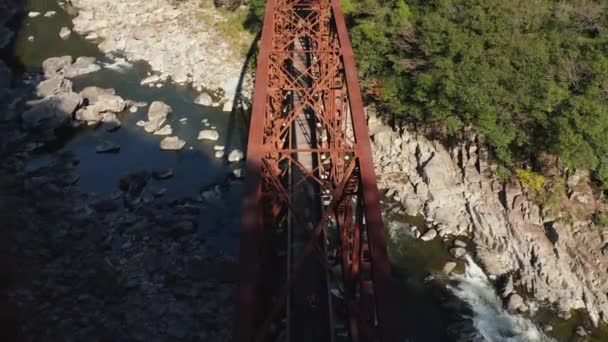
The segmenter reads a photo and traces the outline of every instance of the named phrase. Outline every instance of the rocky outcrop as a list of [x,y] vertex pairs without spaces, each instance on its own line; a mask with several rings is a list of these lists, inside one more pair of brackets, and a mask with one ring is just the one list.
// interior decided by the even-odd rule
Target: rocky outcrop
[[[374,157],[379,187],[385,190],[388,197],[400,202],[410,215],[423,214],[440,236],[457,235],[468,235],[474,241],[476,248],[474,255],[491,277],[498,277],[512,272],[516,286],[522,288],[539,302],[554,303],[565,317],[571,309],[586,309],[595,324],[608,314],[608,272],[608,259],[600,253],[605,240],[600,230],[590,222],[576,221],[570,226],[541,208],[531,198],[530,194],[516,180],[504,185],[495,178],[485,150],[473,138],[449,149],[440,143],[408,130],[399,133],[386,126],[369,110],[369,127],[373,142]],[[462,254],[456,246],[453,253]]]
[[[207,8],[197,1],[181,1],[177,7],[165,0],[136,1],[94,0],[72,0],[73,5],[78,9],[78,16],[73,20],[75,32],[93,39],[100,39],[99,49],[107,53],[118,52],[125,55],[130,60],[146,60],[162,77],[144,82],[151,84],[171,76],[176,83],[192,82],[195,87],[204,87],[208,89],[222,89],[224,100],[233,100],[239,80],[242,66],[242,58],[239,54],[237,46],[241,40],[246,47],[254,38],[243,30],[242,36],[227,38],[214,23],[226,21],[221,14],[211,7]],[[251,89],[252,82],[248,77],[245,89]],[[124,15],[117,16],[116,12]]]

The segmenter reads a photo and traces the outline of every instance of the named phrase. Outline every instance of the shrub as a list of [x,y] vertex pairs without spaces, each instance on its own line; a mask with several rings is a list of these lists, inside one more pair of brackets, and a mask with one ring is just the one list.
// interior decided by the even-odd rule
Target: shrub
[[608,226],[608,213],[604,212],[600,213],[596,213],[593,218],[593,223],[598,226]]
[[537,192],[542,189],[545,182],[545,177],[535,172],[523,169],[516,169],[516,174],[518,178],[524,185],[524,186]]

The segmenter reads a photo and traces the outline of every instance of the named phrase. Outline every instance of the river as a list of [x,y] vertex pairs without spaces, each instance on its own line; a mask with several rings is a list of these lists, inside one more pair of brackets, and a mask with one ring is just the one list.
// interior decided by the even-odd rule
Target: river
[[[49,152],[73,151],[79,159],[79,186],[82,191],[107,196],[116,190],[120,177],[129,172],[140,170],[156,171],[173,168],[175,176],[161,184],[167,188],[166,196],[172,199],[200,196],[200,192],[222,182],[239,166],[214,157],[213,144],[197,141],[197,133],[204,128],[202,120],[207,119],[221,135],[217,145],[225,145],[228,153],[233,148],[245,149],[247,121],[243,116],[223,112],[218,108],[197,106],[193,101],[199,93],[190,87],[167,83],[161,88],[141,86],[140,82],[151,71],[145,62],[116,63],[101,54],[95,45],[73,33],[68,40],[59,39],[58,32],[62,26],[71,27],[70,16],[53,1],[26,1],[26,9],[40,12],[57,11],[54,17],[25,18],[18,36],[15,53],[25,72],[37,72],[45,58],[64,55],[96,57],[105,67],[100,71],[73,79],[75,92],[89,86],[114,88],[119,96],[130,100],[150,102],[157,100],[164,101],[174,109],[169,120],[175,134],[188,143],[182,151],[174,152],[162,151],[159,147],[160,138],[147,133],[134,123],[145,118],[147,109],[121,115],[122,126],[118,131],[110,133],[101,128],[82,127],[63,136],[57,143],[34,158],[29,166],[34,168],[49,161]],[[413,225],[423,232],[426,228],[424,220],[419,217],[406,217],[393,204],[386,202],[384,206],[390,244],[390,252],[398,295],[400,321],[405,341],[439,341],[462,340],[463,336],[475,341],[577,341],[576,328],[585,318],[583,313],[578,312],[568,321],[559,320],[550,310],[541,310],[532,320],[506,312],[492,285],[483,272],[470,258],[460,261],[455,275],[445,276],[441,271],[445,263],[452,259],[447,250],[450,241],[442,241],[438,238],[430,242],[423,242],[404,232]],[[230,182],[220,204],[203,209],[199,220],[200,225],[211,241],[229,254],[235,256],[237,252],[241,202],[243,187],[241,182]],[[95,147],[102,140],[110,140],[121,145],[120,153],[112,154],[96,154]],[[603,329],[594,330],[588,341],[608,341],[608,333]],[[539,327],[550,323],[553,329],[546,337]],[[35,41],[27,40],[31,35]]]

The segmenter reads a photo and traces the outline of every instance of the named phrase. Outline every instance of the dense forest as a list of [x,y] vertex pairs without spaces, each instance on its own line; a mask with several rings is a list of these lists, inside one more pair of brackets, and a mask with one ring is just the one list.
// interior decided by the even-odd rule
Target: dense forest
[[456,134],[469,125],[491,146],[497,158],[508,167],[545,152],[558,156],[567,167],[592,169],[596,178],[604,187],[608,185],[608,31],[607,1],[586,0],[425,0],[404,2],[400,0],[363,0],[343,3],[351,25],[350,33],[357,54],[359,71],[366,89],[393,114],[413,120],[442,125],[448,134]]
[[[527,164],[541,154],[554,155],[565,167],[590,169],[601,187],[608,188],[608,49],[608,1],[602,0],[341,0],[348,21],[350,34],[356,54],[359,74],[368,99],[375,101],[385,114],[441,128],[446,136],[458,136],[464,129],[472,128],[479,137],[489,145],[495,157],[503,166],[502,171]],[[253,0],[250,5],[259,16],[263,11],[264,0]]]

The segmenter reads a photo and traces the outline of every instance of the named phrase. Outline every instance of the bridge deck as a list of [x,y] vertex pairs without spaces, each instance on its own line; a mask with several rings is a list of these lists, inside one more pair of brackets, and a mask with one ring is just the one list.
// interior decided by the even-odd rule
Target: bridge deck
[[238,301],[238,315],[235,341],[288,341],[293,342],[396,341],[390,272],[368,134],[352,52],[338,0],[268,0],[258,61],[247,156],[247,190],[244,203],[241,239],[241,278]]

